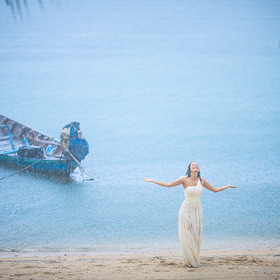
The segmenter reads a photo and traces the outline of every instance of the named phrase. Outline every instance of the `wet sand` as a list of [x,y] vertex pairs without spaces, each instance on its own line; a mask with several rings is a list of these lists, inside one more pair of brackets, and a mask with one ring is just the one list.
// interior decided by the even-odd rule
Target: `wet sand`
[[95,255],[86,253],[70,254],[69,253],[59,254],[46,253],[41,255],[34,253],[33,256],[26,256],[20,253],[14,253],[13,257],[6,254],[0,256],[0,279],[27,279],[29,280],[44,279],[123,279],[127,280],[131,279],[135,280],[140,279],[240,279],[267,279],[280,280],[280,250],[263,250],[261,251],[213,251],[201,253],[201,267],[197,268],[190,268],[182,266],[180,252],[172,253],[126,254],[104,255]]

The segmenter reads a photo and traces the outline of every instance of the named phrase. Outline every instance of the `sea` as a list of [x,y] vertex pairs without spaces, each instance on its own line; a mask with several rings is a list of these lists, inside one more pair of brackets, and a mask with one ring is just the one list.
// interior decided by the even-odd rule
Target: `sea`
[[[146,1],[110,0],[10,1],[10,5],[0,0],[0,113],[6,116],[59,139],[62,127],[74,120],[80,122],[83,135],[89,143],[90,151],[82,164],[94,181],[83,181],[78,168],[68,180],[44,177],[25,172],[0,180],[0,252],[58,252],[123,253],[179,251],[178,228],[178,211],[184,199],[183,187],[165,188],[142,180],[152,178],[159,181],[170,182],[184,175],[190,162],[195,160],[200,166],[202,176],[215,187],[231,184],[239,188],[213,193],[204,188],[201,198],[203,213],[203,233],[202,250],[247,250],[280,248],[280,143],[280,2],[276,0],[261,1],[241,0],[233,1],[221,0],[162,0]],[[16,170],[0,166],[0,178],[13,174]]]

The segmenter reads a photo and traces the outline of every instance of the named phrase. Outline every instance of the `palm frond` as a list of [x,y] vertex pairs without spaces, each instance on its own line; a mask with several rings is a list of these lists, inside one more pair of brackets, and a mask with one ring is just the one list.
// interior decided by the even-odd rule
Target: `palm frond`
[[[28,1],[26,0],[5,0],[6,5],[10,8],[10,9],[15,21],[18,17],[22,22],[23,18],[23,14],[24,16],[23,9],[28,16],[29,12]],[[37,0],[37,2],[42,11],[44,11],[44,7],[43,2],[42,0]]]

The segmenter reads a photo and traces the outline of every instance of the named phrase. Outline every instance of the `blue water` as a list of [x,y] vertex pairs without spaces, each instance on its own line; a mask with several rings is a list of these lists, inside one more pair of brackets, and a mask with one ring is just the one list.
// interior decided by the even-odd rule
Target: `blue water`
[[[0,181],[0,250],[48,250],[57,251],[86,250],[100,252],[179,249],[177,233],[177,214],[184,197],[182,186],[169,189],[143,182],[143,176],[163,181],[171,181],[184,174],[190,161],[196,161],[200,164],[202,176],[215,186],[233,184],[239,187],[214,194],[204,189],[201,200],[203,211],[203,249],[260,248],[280,248],[279,176],[280,172],[280,46],[280,1],[80,1],[44,1],[44,10],[34,1],[28,1],[28,11],[22,9],[22,20],[17,12],[14,17],[4,1],[0,1],[0,112],[4,115],[59,138],[61,127],[72,121],[79,121],[84,134],[90,145],[90,153],[82,163],[95,181],[82,182],[78,170],[70,182],[37,177],[29,174],[17,175]],[[0,178],[9,174],[13,171],[0,167]]]

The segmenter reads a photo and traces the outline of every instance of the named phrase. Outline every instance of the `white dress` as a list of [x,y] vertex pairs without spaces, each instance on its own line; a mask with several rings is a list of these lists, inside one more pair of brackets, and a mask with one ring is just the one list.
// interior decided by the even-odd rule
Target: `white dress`
[[185,199],[183,202],[179,211],[178,225],[178,229],[180,244],[181,249],[183,258],[183,265],[186,265],[190,267],[196,267],[200,266],[200,250],[202,238],[202,230],[203,226],[202,211],[200,200],[200,198],[202,191],[202,185],[199,179],[196,186],[190,186],[184,189]]

